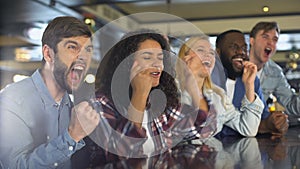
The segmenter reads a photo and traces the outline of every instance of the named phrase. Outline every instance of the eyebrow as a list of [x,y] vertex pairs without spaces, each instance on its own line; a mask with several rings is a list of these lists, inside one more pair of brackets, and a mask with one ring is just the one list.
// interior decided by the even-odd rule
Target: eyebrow
[[68,43],[72,43],[78,45],[80,45],[75,41],[71,40],[67,40],[64,44],[65,47]]
[[[153,55],[155,53],[146,51],[142,53],[141,54],[141,55],[145,54],[149,55]],[[162,52],[157,55],[163,55],[163,52]]]
[[[71,40],[67,40],[64,44],[65,47],[68,43],[72,43],[77,45],[80,46],[78,43],[78,42]],[[92,47],[93,49],[93,45],[91,44],[85,47],[86,48]]]
[[[195,47],[197,48],[201,48],[205,49],[206,47],[202,45],[198,45],[198,46]],[[210,47],[208,50],[209,51],[214,51],[214,49]]]
[[239,45],[238,43],[233,42],[229,44],[231,45],[235,45],[241,47],[249,46],[246,44],[248,43],[245,43],[240,46]]
[[200,48],[205,48],[205,47],[201,45],[197,45],[196,48],[202,47]]

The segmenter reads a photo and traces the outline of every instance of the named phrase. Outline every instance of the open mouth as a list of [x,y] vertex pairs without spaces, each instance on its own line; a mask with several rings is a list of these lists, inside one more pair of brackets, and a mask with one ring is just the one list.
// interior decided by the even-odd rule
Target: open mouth
[[211,61],[202,61],[202,64],[208,67],[212,66],[211,65]]
[[265,54],[269,55],[272,51],[272,49],[270,48],[265,48],[264,53],[265,51]]
[[161,73],[159,72],[151,72],[150,74],[155,77],[159,77]]
[[243,64],[243,59],[241,58],[236,58],[232,59],[233,62],[237,62],[241,64]]
[[70,73],[72,82],[77,82],[81,80],[85,69],[86,68],[82,65],[75,65],[71,68],[71,72]]
[[245,61],[241,58],[233,58],[232,61],[233,65],[234,65],[238,68],[242,69],[243,67],[243,61]]

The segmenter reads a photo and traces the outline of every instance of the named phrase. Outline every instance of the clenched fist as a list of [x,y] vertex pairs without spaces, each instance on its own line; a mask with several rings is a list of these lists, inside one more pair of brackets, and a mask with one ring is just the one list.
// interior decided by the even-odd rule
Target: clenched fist
[[93,132],[93,131],[97,126],[100,120],[100,115],[90,106],[88,102],[84,101],[73,107],[71,114],[71,119],[70,121],[68,130],[71,137],[77,142],[79,141],[88,135]]

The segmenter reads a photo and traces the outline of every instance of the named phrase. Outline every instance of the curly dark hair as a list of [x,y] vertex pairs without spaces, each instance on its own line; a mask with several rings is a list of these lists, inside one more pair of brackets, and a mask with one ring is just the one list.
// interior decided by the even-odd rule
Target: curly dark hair
[[170,47],[165,37],[155,31],[151,30],[138,30],[140,31],[130,32],[123,36],[123,38],[110,49],[103,58],[97,70],[96,76],[95,87],[95,93],[97,98],[100,95],[104,95],[110,99],[114,101],[116,107],[116,99],[123,106],[129,106],[130,100],[132,93],[132,88],[130,82],[130,73],[134,60],[133,55],[138,49],[141,43],[149,39],[157,41],[160,45],[163,51],[164,56],[163,59],[164,69],[160,78],[160,82],[158,86],[152,88],[152,90],[157,89],[163,91],[166,97],[167,101],[166,108],[176,108],[179,104],[179,94],[177,86],[175,82],[175,72],[173,63],[171,59],[170,51]]

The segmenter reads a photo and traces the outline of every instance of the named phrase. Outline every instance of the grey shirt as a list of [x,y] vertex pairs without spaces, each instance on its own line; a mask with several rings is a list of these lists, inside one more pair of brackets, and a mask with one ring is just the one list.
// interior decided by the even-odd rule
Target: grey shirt
[[70,168],[70,156],[86,144],[82,141],[77,143],[69,136],[68,129],[72,104],[68,94],[66,92],[59,105],[54,101],[49,92],[38,70],[37,69],[31,77],[16,83],[9,85],[0,92],[0,158],[5,168]]

